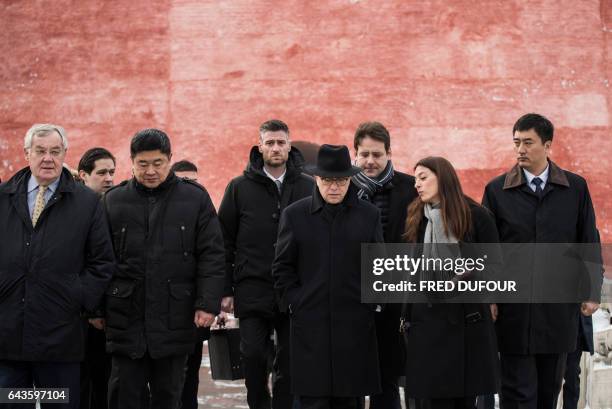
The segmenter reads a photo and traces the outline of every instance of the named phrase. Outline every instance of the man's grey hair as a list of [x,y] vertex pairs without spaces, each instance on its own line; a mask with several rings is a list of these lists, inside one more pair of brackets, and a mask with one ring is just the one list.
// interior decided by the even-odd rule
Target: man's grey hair
[[43,137],[55,132],[59,135],[62,141],[62,144],[65,150],[68,148],[68,142],[64,128],[60,126],[52,124],[34,124],[27,132],[24,139],[24,149],[30,149],[32,145],[32,141],[35,136]]

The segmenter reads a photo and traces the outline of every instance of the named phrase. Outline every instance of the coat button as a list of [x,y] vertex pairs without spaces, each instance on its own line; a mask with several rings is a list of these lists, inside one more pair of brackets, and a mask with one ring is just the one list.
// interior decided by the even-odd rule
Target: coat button
[[276,213],[272,214],[272,218],[275,219],[279,218],[278,217],[278,215],[279,214]]
[[29,246],[30,244],[30,242],[26,242],[26,246]]
[[113,295],[117,295],[119,291],[118,288],[114,287],[116,288],[113,288],[112,293]]

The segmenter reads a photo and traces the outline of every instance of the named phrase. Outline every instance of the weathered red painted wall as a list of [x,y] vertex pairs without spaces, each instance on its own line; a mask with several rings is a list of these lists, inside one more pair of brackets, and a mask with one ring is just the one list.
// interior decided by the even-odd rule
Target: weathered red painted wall
[[250,145],[256,141],[258,124],[275,116],[289,123],[295,139],[351,144],[353,131],[359,122],[374,119],[385,123],[392,133],[394,162],[399,169],[410,170],[417,159],[432,154],[447,156],[459,170],[467,192],[480,199],[485,182],[513,164],[511,126],[522,113],[533,111],[547,115],[557,125],[553,157],[560,165],[584,175],[589,181],[603,237],[612,240],[612,209],[610,183],[612,145],[609,141],[612,106],[612,0],[454,0],[401,0],[265,1],[141,0],[100,2],[82,1],[3,1],[0,10],[0,53],[4,57],[0,69],[0,178],[5,179],[23,166],[22,137],[31,123],[49,121],[65,125],[71,141],[67,161],[74,166],[85,149],[98,144],[112,149],[119,159],[119,176],[129,177],[128,140],[141,127],[161,127],[171,135],[176,158],[192,158],[201,169],[202,179],[217,203],[228,180],[243,169]]

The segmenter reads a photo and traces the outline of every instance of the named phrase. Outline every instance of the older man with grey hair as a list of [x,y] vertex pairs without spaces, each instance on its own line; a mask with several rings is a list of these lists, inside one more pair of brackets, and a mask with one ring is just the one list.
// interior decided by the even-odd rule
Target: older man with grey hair
[[[2,230],[0,237],[0,342],[0,388],[69,388],[63,399],[70,399],[64,407],[79,408],[79,362],[83,357],[83,337],[81,311],[95,309],[114,270],[114,258],[109,230],[101,203],[97,194],[74,180],[63,164],[68,145],[64,128],[50,124],[36,124],[27,132],[24,142],[24,152],[28,165],[0,186],[0,223]],[[49,403],[42,403],[42,408],[57,406]],[[23,401],[16,401],[15,407],[22,407]],[[4,407],[12,408],[14,404],[10,403]]]

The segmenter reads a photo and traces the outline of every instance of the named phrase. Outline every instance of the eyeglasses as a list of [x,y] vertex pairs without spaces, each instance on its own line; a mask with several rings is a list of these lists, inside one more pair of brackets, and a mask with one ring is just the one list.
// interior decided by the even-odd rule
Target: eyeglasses
[[335,184],[340,187],[346,186],[349,182],[350,181],[350,177],[340,178],[336,178],[320,177],[321,181],[324,186],[330,186],[333,184]]

